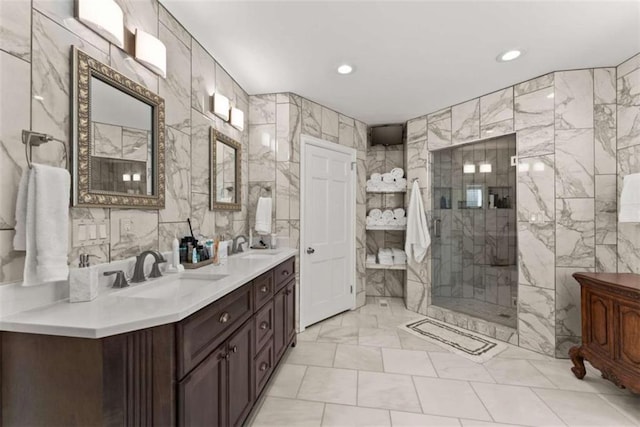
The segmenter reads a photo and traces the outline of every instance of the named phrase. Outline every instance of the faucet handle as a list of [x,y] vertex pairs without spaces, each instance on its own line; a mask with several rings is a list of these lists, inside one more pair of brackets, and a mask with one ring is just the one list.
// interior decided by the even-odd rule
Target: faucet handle
[[118,270],[116,271],[112,271],[104,272],[103,275],[105,276],[109,276],[115,274],[116,278],[112,286],[114,288],[121,288],[128,287],[129,285],[128,281],[125,274],[122,270]]

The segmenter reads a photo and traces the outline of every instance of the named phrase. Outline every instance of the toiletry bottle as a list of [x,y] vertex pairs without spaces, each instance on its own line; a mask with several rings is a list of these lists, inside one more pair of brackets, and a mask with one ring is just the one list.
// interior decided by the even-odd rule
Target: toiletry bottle
[[441,196],[440,201],[440,208],[445,210],[447,205],[445,196]]
[[219,263],[219,240],[217,237],[214,242],[214,252],[213,263],[216,265],[220,264]]
[[271,249],[276,249],[277,247],[277,234],[273,233],[271,236],[270,243]]
[[173,258],[172,263],[172,267],[176,269],[180,263],[179,242],[176,236],[174,234],[174,239],[172,242],[172,256]]
[[195,264],[198,262],[198,255],[196,247],[193,247],[192,252],[192,263]]

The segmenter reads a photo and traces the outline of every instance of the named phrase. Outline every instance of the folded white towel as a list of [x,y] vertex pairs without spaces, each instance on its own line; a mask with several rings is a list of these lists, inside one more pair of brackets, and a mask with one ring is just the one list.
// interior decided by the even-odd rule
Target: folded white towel
[[368,216],[372,218],[377,219],[382,218],[382,211],[379,209],[375,208],[370,211]]
[[271,234],[272,212],[272,199],[269,197],[260,197],[258,201],[256,210],[255,229],[256,233],[263,235]]
[[25,170],[21,180],[16,208],[16,222],[21,224],[16,230],[14,244],[17,250],[26,250],[23,282],[23,286],[32,286],[50,282],[66,280],[69,274],[67,261],[68,243],[70,180],[69,172],[64,169],[43,165],[33,164],[33,168]]
[[397,208],[393,210],[394,216],[397,220],[398,219],[405,217],[405,210],[402,208]]
[[404,178],[400,178],[395,181],[396,186],[400,189],[402,189],[406,188],[407,182],[408,181]]
[[390,172],[390,173],[396,180],[400,179],[404,177],[404,170],[401,168],[393,168]]
[[386,220],[390,220],[394,219],[394,214],[392,210],[388,209],[387,209],[382,212],[382,218]]
[[412,257],[416,262],[420,262],[424,259],[431,242],[423,203],[419,187],[417,181],[414,181],[411,194],[408,212],[407,229],[406,233],[405,250],[408,257]]
[[382,175],[379,173],[372,173],[371,178],[372,181],[375,182],[382,182]]
[[393,183],[395,182],[395,178],[389,173],[386,173],[382,174],[382,181],[385,183]]
[[402,226],[406,226],[407,224],[407,216],[400,218],[395,221],[397,221],[397,225]]
[[366,263],[371,264],[375,264],[376,262],[376,255],[374,254],[367,254],[366,261]]

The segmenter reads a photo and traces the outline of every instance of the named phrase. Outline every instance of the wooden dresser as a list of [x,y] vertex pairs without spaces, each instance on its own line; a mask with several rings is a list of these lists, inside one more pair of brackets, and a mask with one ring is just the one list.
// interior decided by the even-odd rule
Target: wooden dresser
[[572,276],[581,284],[582,336],[582,345],[570,348],[569,355],[574,365],[571,369],[577,378],[582,379],[586,374],[584,360],[588,360],[593,366],[601,371],[602,377],[611,381],[619,387],[628,389],[636,393],[640,393],[640,275],[628,273],[576,273]]

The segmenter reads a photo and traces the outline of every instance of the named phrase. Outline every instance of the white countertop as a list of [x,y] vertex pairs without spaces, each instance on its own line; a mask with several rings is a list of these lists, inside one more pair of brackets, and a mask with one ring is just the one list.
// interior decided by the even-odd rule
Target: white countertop
[[[298,250],[289,248],[281,248],[271,251],[256,250],[228,257],[225,264],[216,266],[212,265],[178,274],[166,274],[161,278],[153,279],[122,289],[110,289],[90,302],[71,303],[64,301],[0,318],[0,330],[18,332],[87,338],[100,338],[180,321],[197,311],[226,295],[296,254]],[[215,277],[217,274],[226,276],[216,281],[206,280],[208,276]]]

